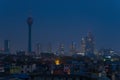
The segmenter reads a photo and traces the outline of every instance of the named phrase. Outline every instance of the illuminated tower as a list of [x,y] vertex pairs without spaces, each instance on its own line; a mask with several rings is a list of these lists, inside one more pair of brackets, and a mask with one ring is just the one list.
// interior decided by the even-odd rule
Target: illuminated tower
[[31,53],[32,49],[31,44],[31,30],[33,22],[33,21],[32,17],[28,17],[27,21],[28,27],[28,53]]

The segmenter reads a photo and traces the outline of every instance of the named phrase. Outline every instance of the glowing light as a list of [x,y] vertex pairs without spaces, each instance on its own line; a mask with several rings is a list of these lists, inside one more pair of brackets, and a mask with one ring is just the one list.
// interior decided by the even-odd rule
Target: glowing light
[[60,65],[60,60],[56,59],[58,60],[55,60],[55,64],[58,65]]

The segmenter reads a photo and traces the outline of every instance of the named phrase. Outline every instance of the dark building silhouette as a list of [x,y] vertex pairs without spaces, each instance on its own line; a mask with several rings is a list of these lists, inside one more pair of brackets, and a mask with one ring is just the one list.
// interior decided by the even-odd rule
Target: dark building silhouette
[[28,27],[28,53],[31,53],[32,52],[31,39],[31,33],[33,21],[32,17],[28,17],[27,21]]
[[10,41],[8,40],[4,40],[4,52],[6,53],[10,53]]

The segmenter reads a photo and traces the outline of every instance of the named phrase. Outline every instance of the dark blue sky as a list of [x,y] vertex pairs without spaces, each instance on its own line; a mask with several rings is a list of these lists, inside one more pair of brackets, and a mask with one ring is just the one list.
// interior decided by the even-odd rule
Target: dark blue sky
[[80,46],[81,37],[86,36],[87,32],[91,31],[95,37],[96,45],[97,48],[105,47],[109,48],[110,47],[119,50],[120,48],[120,1],[118,0],[0,0],[0,46],[3,47],[3,43],[4,39],[8,39],[11,40],[11,47],[17,49],[27,49],[27,34],[28,28],[26,22],[27,17],[28,17],[31,13],[34,19],[34,22],[32,30],[33,34],[33,47],[34,47],[36,43],[41,42],[39,43],[43,43],[43,45],[47,45],[47,43],[51,42],[55,48],[59,42],[65,43],[67,48],[73,40],[77,43],[78,47]]

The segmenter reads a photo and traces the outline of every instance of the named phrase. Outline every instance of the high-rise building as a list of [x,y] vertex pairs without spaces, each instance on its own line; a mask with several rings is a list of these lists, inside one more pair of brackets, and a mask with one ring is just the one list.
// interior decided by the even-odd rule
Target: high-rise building
[[90,56],[94,55],[94,49],[95,51],[94,44],[95,46],[94,42],[95,44],[94,40],[94,37],[90,31],[87,36],[83,38],[82,37],[81,46],[81,53],[83,53],[88,56]]
[[6,53],[10,53],[10,41],[8,40],[4,40],[4,52]]
[[64,44],[60,43],[62,44],[59,44],[58,53],[59,55],[63,55],[64,53]]
[[94,45],[95,41],[94,43],[94,38],[91,32],[89,32],[87,36],[85,38],[85,45],[86,43],[85,48],[85,53],[89,55],[90,53],[90,55],[93,54],[94,54],[94,47],[95,43]]
[[50,42],[47,47],[47,51],[48,53],[52,53],[52,44]]
[[37,42],[36,49],[36,55],[39,56],[41,56],[39,55],[43,52],[42,49],[42,44],[38,43]]
[[31,30],[33,22],[33,18],[32,17],[28,17],[27,21],[28,27],[28,53],[31,53],[32,52],[31,39],[31,32],[32,28]]
[[73,41],[70,47],[70,53],[72,54],[76,53],[76,43],[74,42]]
[[81,51],[79,52],[84,53],[85,53],[86,42],[84,37],[83,39],[82,37],[81,44]]

